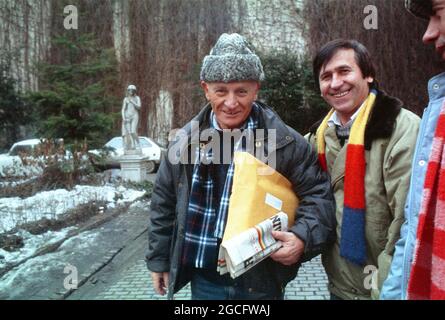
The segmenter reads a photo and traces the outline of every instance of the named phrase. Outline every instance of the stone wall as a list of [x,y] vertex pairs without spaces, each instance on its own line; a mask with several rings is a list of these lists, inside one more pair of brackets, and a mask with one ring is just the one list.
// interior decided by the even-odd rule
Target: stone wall
[[237,0],[233,0],[233,9],[238,17],[238,25],[240,32],[248,38],[256,48],[264,52],[268,52],[277,50],[279,51],[287,49],[296,52],[304,53],[304,42],[302,34],[302,30],[301,17],[299,13],[303,5],[301,0],[245,0],[241,1]]

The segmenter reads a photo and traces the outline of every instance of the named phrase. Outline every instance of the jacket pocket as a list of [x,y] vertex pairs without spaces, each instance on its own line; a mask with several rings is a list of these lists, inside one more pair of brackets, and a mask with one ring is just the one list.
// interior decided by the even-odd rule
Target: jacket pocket
[[371,216],[366,216],[366,236],[370,243],[374,252],[375,248],[376,250],[376,246],[381,253],[384,249],[388,240],[388,233],[389,221],[383,218],[378,218]]

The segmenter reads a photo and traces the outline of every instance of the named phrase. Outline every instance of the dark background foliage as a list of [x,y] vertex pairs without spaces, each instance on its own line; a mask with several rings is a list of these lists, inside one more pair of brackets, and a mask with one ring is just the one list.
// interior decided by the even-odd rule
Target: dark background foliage
[[261,88],[260,94],[260,98],[276,111],[285,122],[302,134],[307,133],[310,126],[314,123],[326,113],[328,108],[316,90],[312,71],[311,62],[307,57],[302,57],[290,52],[277,52],[266,55],[260,55],[263,65],[266,78]]

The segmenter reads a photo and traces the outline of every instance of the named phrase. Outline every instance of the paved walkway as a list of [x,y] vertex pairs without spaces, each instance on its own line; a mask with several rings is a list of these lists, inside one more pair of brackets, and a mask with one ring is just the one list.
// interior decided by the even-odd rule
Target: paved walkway
[[[137,264],[131,267],[123,278],[110,286],[103,292],[96,297],[100,300],[165,300],[165,297],[155,294],[148,271],[143,260],[139,260]],[[286,289],[285,299],[290,300],[325,300],[329,298],[329,294],[327,288],[327,277],[321,264],[320,257],[318,257],[302,265],[297,276],[293,281],[289,283]],[[190,286],[188,285],[174,296],[176,300],[190,300],[191,296],[190,291]]]

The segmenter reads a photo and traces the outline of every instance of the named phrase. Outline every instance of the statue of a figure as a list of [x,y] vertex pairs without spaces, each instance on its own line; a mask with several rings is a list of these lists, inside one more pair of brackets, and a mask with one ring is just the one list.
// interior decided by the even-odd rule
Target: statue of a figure
[[137,132],[139,117],[139,113],[141,106],[141,102],[140,97],[136,95],[136,86],[130,84],[127,89],[127,94],[123,101],[122,110],[122,133],[124,149],[124,153],[129,150],[140,150],[140,146]]

